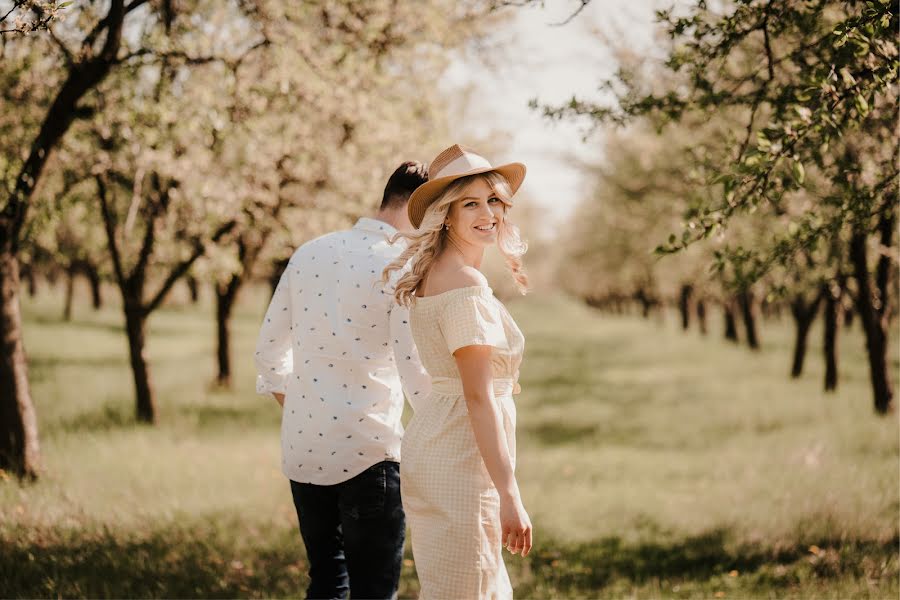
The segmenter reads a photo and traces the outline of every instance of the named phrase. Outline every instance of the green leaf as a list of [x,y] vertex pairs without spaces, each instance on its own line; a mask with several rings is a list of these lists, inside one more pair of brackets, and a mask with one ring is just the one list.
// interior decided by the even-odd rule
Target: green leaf
[[74,4],[74,0],[71,0],[60,3],[57,7],[57,8],[62,9]]
[[802,185],[805,180],[805,169],[801,161],[794,161],[792,167],[793,174],[794,178],[798,184]]

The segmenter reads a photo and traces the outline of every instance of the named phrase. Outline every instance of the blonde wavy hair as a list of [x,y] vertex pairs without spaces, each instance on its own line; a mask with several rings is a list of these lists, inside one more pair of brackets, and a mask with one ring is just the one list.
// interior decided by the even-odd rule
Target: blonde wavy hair
[[497,197],[504,205],[504,216],[498,232],[497,245],[520,293],[524,295],[527,291],[528,279],[523,269],[522,257],[527,250],[527,243],[521,239],[519,228],[508,220],[507,215],[513,205],[511,201],[512,193],[507,180],[496,171],[461,178],[450,185],[428,206],[418,229],[410,233],[399,232],[390,238],[391,245],[403,237],[409,240],[409,246],[385,268],[382,274],[382,282],[387,283],[394,271],[402,270],[409,262],[410,270],[398,279],[394,292],[396,301],[403,306],[409,306],[413,301],[417,289],[427,276],[435,260],[446,247],[449,232],[443,226],[452,204],[461,198],[468,187],[477,178],[484,179]]

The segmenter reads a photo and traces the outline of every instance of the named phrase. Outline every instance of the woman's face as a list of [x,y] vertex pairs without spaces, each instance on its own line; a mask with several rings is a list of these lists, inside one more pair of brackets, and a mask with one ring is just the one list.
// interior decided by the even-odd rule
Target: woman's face
[[449,234],[454,240],[482,247],[490,246],[496,242],[499,229],[504,219],[505,205],[493,191],[489,183],[484,179],[479,177],[473,180],[463,192],[463,197],[455,201],[451,206],[445,222],[450,226]]

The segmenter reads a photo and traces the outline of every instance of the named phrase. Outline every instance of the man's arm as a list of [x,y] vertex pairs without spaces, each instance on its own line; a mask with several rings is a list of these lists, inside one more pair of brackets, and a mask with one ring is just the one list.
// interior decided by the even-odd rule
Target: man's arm
[[409,323],[409,309],[394,303],[390,315],[390,331],[392,348],[403,388],[410,404],[415,411],[416,402],[424,398],[431,390],[431,378],[421,363],[418,352],[413,339]]
[[269,306],[262,324],[258,338],[254,357],[257,371],[256,391],[260,394],[272,394],[279,403],[283,406],[287,378],[293,370],[293,360],[291,328],[292,315],[291,311],[289,271],[289,266],[282,275]]

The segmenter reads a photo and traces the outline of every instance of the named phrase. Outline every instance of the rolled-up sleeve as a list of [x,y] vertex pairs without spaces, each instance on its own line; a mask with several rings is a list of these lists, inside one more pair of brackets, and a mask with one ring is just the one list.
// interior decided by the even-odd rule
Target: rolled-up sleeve
[[293,370],[292,334],[291,329],[292,318],[289,269],[285,269],[277,286],[262,324],[256,345],[255,362],[257,371],[256,390],[258,394],[286,393],[286,380]]

